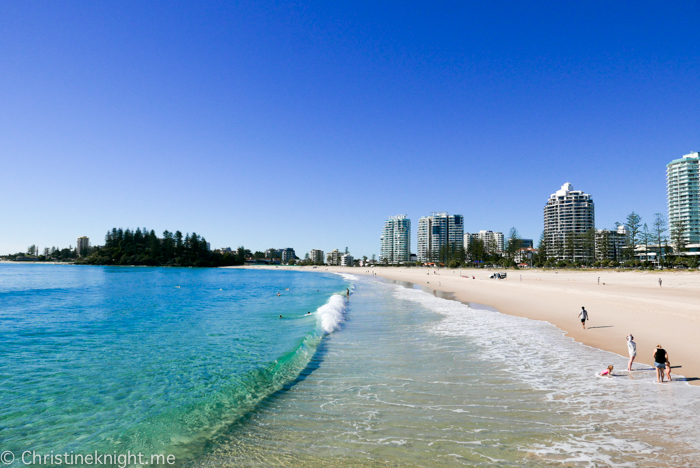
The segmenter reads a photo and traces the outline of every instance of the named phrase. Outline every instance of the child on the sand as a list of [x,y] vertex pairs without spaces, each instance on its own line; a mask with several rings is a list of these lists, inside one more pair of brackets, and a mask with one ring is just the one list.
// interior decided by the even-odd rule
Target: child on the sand
[[600,374],[601,376],[605,376],[612,377],[613,365],[609,365],[606,370],[603,370]]

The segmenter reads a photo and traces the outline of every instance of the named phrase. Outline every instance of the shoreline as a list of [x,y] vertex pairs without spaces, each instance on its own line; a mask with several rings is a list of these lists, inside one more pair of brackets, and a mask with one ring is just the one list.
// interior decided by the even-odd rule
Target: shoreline
[[[473,269],[447,269],[380,267],[368,268],[279,266],[247,266],[234,268],[331,272],[380,277],[385,279],[410,283],[444,293],[451,293],[453,298],[468,305],[472,303],[494,308],[504,314],[551,323],[577,342],[628,357],[626,337],[631,332],[637,345],[635,364],[648,365],[653,361],[652,354],[658,343],[668,351],[674,375],[683,375],[690,385],[700,385],[700,340],[696,339],[700,331],[700,274],[692,272],[665,271],[615,271],[605,270],[583,271],[561,270],[507,270],[508,279],[488,279],[492,273],[505,270]],[[582,305],[590,314],[584,331],[578,317]],[[662,288],[658,283],[659,278],[663,279]]]

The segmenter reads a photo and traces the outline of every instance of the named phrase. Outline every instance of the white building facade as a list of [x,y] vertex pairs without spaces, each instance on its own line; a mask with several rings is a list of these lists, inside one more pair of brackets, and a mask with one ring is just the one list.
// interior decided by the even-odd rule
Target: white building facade
[[386,261],[391,264],[405,263],[410,261],[411,222],[406,215],[393,216],[386,220],[380,240],[381,244],[380,253],[380,261]]
[[[588,250],[577,242],[577,237],[595,228],[594,204],[591,196],[581,191],[576,191],[571,183],[565,183],[558,191],[551,195],[544,208],[544,234],[547,245],[547,256],[563,259],[567,258],[574,261],[581,261],[590,260]],[[573,253],[566,253],[568,245],[574,245]]]
[[667,184],[669,219],[669,223],[672,229],[676,225],[681,224],[684,228],[684,239],[687,244],[700,244],[700,153],[692,152],[679,159],[674,160],[667,164]]
[[607,229],[597,229],[595,232],[595,252],[596,260],[602,261],[607,260],[621,261],[623,252],[626,246],[627,236],[627,232],[624,225],[619,225],[616,230],[612,231]]
[[502,253],[504,249],[504,234],[501,232],[496,232],[488,230],[483,230],[476,233],[464,233],[464,248],[466,251],[473,240],[480,240],[483,244],[485,251],[492,254],[495,253]]

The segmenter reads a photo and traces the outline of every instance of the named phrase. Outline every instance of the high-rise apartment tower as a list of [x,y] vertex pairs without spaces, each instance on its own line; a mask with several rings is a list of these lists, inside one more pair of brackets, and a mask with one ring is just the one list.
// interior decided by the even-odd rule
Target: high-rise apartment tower
[[418,261],[422,262],[435,261],[439,259],[439,255],[447,250],[455,250],[464,248],[464,227],[462,215],[449,215],[445,212],[434,212],[429,216],[420,218],[418,227],[417,246],[417,255]]
[[667,164],[667,181],[669,220],[671,229],[675,229],[680,224],[684,229],[684,241],[689,244],[700,244],[700,179],[699,164],[700,156],[698,152],[692,152],[679,159],[674,160]]
[[89,238],[85,236],[81,236],[83,237],[78,237],[77,240],[76,249],[78,256],[83,256],[87,255],[89,246]]
[[578,261],[591,260],[582,242],[579,242],[577,237],[595,228],[594,204],[591,196],[581,191],[575,191],[571,183],[565,183],[558,191],[551,195],[544,209],[544,235],[547,246],[547,256]]
[[397,215],[389,218],[385,222],[381,237],[380,261],[386,261],[391,264],[405,263],[410,261],[410,252],[411,224],[406,215]]

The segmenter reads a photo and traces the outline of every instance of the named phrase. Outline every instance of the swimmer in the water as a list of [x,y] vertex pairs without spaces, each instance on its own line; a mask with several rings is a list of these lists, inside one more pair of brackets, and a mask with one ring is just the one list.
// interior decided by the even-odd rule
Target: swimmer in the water
[[279,318],[283,318],[282,314],[281,316],[280,314]]
[[312,312],[308,311],[310,312],[307,312],[307,316],[308,315]]
[[281,295],[278,291],[277,296],[281,296]]

